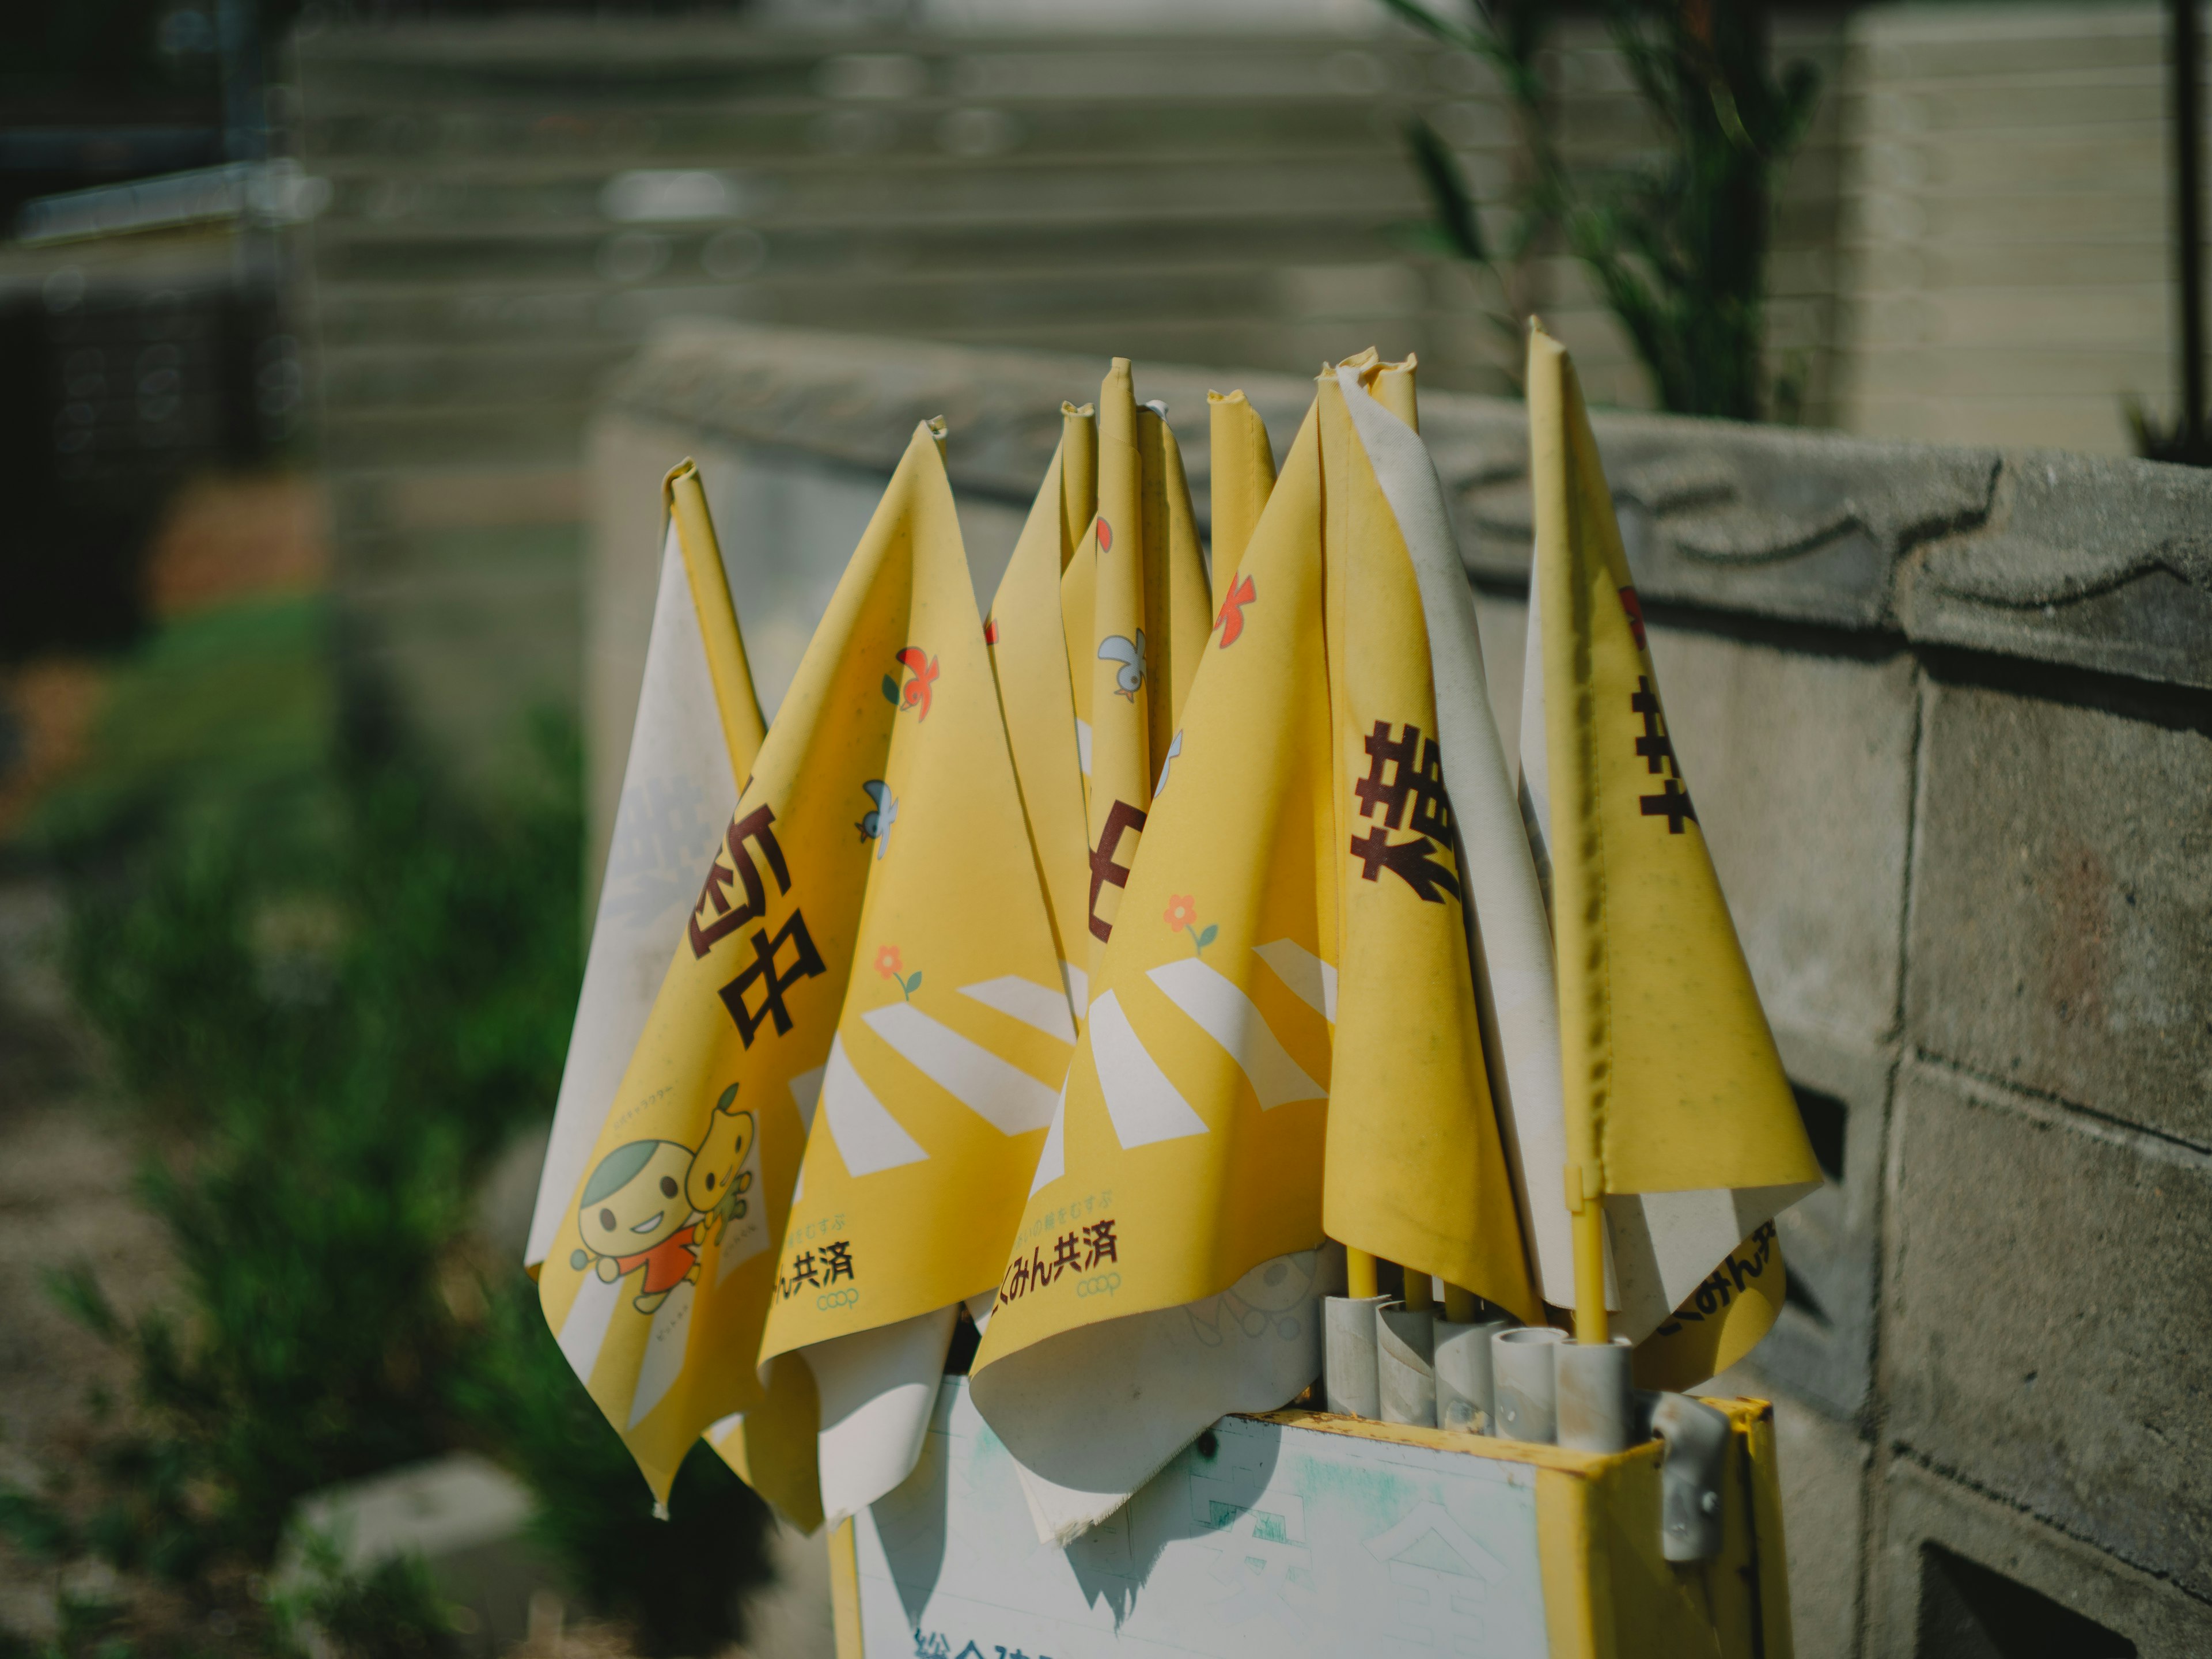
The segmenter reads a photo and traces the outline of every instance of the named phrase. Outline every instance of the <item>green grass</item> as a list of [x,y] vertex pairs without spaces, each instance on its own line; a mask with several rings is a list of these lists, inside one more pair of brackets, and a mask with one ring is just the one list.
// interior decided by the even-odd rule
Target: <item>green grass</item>
[[[70,894],[64,965],[77,1005],[105,1040],[143,1158],[137,1195],[168,1232],[182,1288],[177,1306],[125,1321],[84,1267],[52,1274],[51,1293],[131,1360],[133,1400],[46,1492],[0,1491],[0,1526],[21,1550],[56,1564],[92,1554],[233,1615],[238,1652],[290,1650],[288,1618],[254,1593],[305,1494],[464,1446],[486,1451],[523,1475],[542,1499],[538,1528],[587,1609],[630,1625],[644,1653],[706,1653],[739,1632],[736,1595],[765,1578],[765,1508],[702,1447],[678,1478],[670,1523],[653,1521],[647,1486],[555,1347],[517,1265],[489,1260],[471,1231],[472,1192],[500,1150],[550,1115],[580,979],[581,765],[572,732],[546,724],[506,800],[465,803],[419,763],[353,763],[337,752],[319,610],[307,601],[233,607],[171,630],[118,678],[91,763],[39,823]],[[416,1587],[398,1569],[327,1590],[317,1623],[349,1655],[443,1651]],[[90,1613],[60,1652],[94,1654],[122,1639]]]

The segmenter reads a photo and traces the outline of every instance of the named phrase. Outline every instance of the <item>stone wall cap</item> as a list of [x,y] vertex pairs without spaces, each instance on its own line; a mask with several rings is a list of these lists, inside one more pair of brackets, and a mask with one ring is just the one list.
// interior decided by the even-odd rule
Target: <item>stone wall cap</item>
[[[1600,410],[1592,416],[1639,589],[1657,602],[1955,647],[2212,690],[2212,472],[2046,451],[1951,447],[1660,415]],[[960,488],[1025,504],[1059,441],[1060,400],[1089,400],[1106,366],[1101,357],[687,319],[664,325],[605,390],[611,409],[744,444],[784,447],[877,471],[894,465],[918,421],[941,414],[951,422],[948,467]],[[1523,409],[1511,400],[1424,388],[1422,428],[1460,516],[1463,556],[1471,577],[1491,586],[1525,586],[1532,530]],[[1281,455],[1312,397],[1312,381],[1291,375],[1139,362],[1139,396],[1166,402],[1204,517],[1209,465],[1206,392],[1242,389],[1265,419]]]

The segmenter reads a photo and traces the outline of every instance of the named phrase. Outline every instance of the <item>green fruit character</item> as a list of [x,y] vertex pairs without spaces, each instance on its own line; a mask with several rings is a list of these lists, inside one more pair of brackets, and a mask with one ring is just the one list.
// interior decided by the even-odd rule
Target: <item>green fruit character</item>
[[584,1189],[578,1216],[584,1248],[571,1254],[571,1266],[580,1271],[590,1264],[603,1282],[612,1283],[641,1268],[644,1278],[632,1304],[641,1313],[652,1314],[679,1283],[697,1279],[699,1256],[693,1205],[684,1191],[692,1161],[691,1150],[678,1143],[653,1139],[628,1143],[608,1153],[593,1170]]

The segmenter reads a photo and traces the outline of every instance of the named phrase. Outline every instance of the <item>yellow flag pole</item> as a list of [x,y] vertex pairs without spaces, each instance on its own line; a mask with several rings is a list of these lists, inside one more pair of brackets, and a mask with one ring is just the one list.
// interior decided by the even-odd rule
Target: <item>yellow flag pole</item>
[[[1588,598],[1570,578],[1577,507],[1569,451],[1572,370],[1539,319],[1530,318],[1527,397],[1530,428],[1530,470],[1537,538],[1536,582],[1540,585],[1547,621],[1579,616],[1588,609]],[[1604,1087],[1584,1057],[1594,1042],[1589,1010],[1568,996],[1566,967],[1562,965],[1563,1105],[1568,1142],[1563,1196],[1571,1220],[1576,1293],[1575,1340],[1601,1346],[1611,1338],[1605,1291],[1604,1165],[1600,1154],[1595,1091]],[[1547,708],[1554,779],[1577,779],[1583,755],[1566,745],[1559,723],[1576,705],[1549,678],[1563,665],[1547,660]],[[1569,672],[1587,672],[1587,655]]]
[[1378,1268],[1376,1257],[1370,1252],[1347,1246],[1347,1296],[1355,1299],[1373,1297],[1378,1294]]
[[676,526],[734,780],[741,789],[750,775],[765,732],[708,504],[694,460],[686,457],[664,479],[664,503]]

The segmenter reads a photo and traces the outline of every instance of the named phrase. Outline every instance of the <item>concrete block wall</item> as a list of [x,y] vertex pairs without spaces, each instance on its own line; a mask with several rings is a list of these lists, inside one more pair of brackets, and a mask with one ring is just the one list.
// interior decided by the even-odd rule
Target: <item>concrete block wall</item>
[[[1773,1334],[1721,1386],[1777,1400],[1798,1652],[1808,1658],[2212,1652],[2212,1428],[2203,1358],[2212,1342],[2212,629],[2211,477],[2170,468],[2008,449],[1940,448],[1624,414],[1597,423],[1686,772],[1829,1183],[1783,1219],[1793,1297]],[[1057,404],[1096,383],[1098,360],[696,323],[659,335],[611,385],[594,425],[592,745],[595,823],[611,822],[653,578],[659,475],[679,452],[702,456],[744,624],[757,638],[799,641],[915,420],[950,414],[949,460],[988,592],[1058,434]],[[1494,699],[1510,750],[1516,735],[1529,526],[1522,410],[1489,398],[1425,391],[1422,425],[1457,503]],[[1166,399],[1205,505],[1206,389],[1243,386],[1284,445],[1311,394],[1304,380],[1138,365],[1139,395]]]

